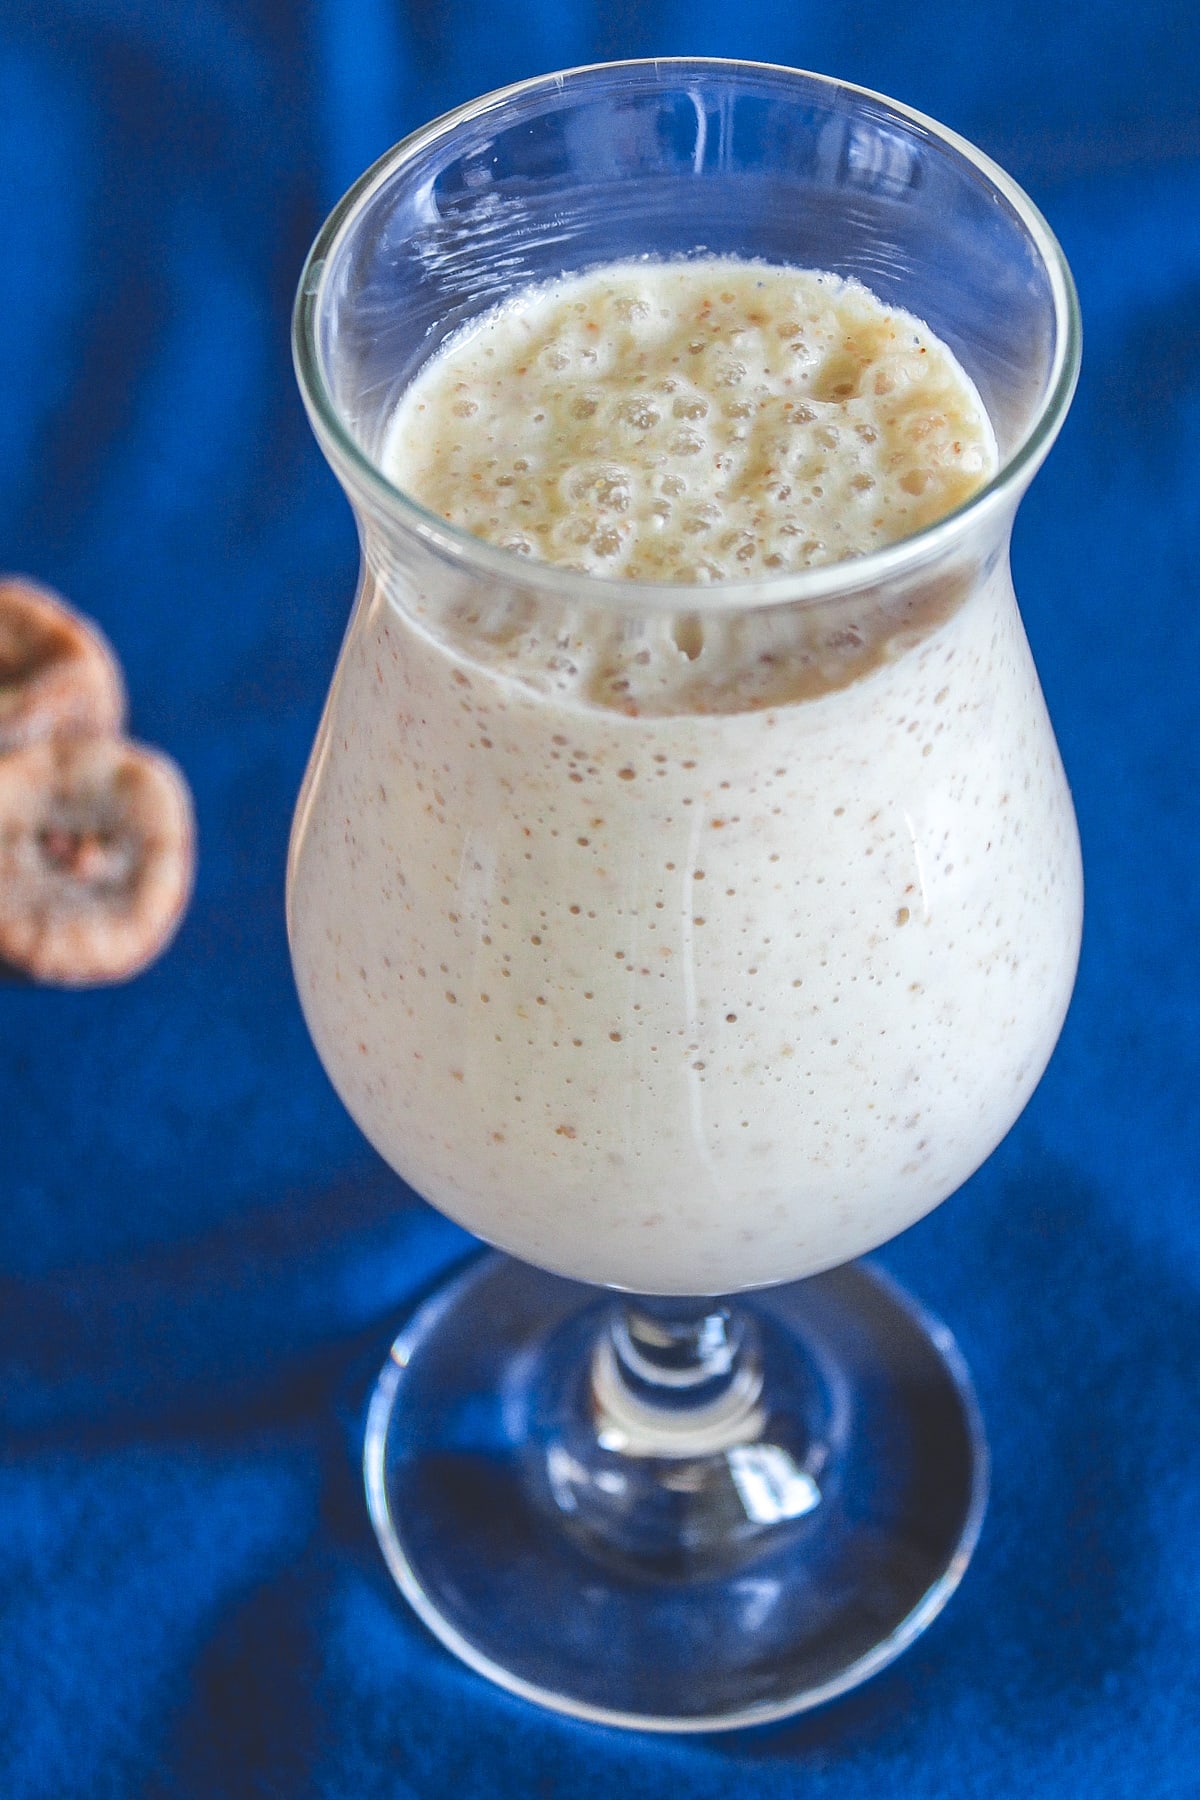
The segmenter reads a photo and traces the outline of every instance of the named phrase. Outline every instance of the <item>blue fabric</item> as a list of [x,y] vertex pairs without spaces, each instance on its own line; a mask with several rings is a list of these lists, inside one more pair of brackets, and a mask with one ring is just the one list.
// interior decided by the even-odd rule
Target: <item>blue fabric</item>
[[[8,1800],[153,1797],[672,1796],[1177,1797],[1200,1788],[1200,1432],[1198,928],[1200,409],[1200,20],[1190,0],[1133,8],[1106,0],[855,1],[609,0],[5,0],[0,14],[0,559],[59,586],[104,624],[128,668],[135,730],[179,757],[197,793],[201,852],[196,900],[175,948],[131,987],[82,995],[0,988],[0,1790]],[[383,1170],[339,1107],[311,1050],[293,994],[281,918],[288,818],[353,590],[357,551],[349,511],[310,438],[290,373],[287,314],[302,256],[326,208],[370,160],[426,116],[520,75],[601,57],[683,51],[753,56],[831,71],[904,98],[976,139],[1023,181],[1056,226],[1080,280],[1086,365],[1075,411],[1018,520],[1016,580],[1078,803],[1089,878],[1087,939],[1074,1009],[1047,1079],[1010,1139],[966,1189],[882,1258],[955,1326],[979,1383],[995,1456],[994,1500],[975,1564],[945,1617],[889,1672],[822,1714],[746,1737],[656,1742],[556,1720],[492,1690],[437,1649],[394,1595],[367,1526],[356,1474],[362,1397],[403,1301],[466,1243]]]

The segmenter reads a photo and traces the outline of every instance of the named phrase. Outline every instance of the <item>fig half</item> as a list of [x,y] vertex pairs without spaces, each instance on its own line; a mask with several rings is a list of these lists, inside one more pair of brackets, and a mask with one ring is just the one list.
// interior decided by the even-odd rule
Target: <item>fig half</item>
[[18,576],[0,579],[0,754],[53,736],[119,734],[125,723],[126,705],[124,681],[114,653],[99,630],[49,590]]
[[138,974],[170,942],[185,909],[193,881],[195,830],[190,791],[171,759],[145,747],[109,737],[64,737],[35,743],[0,757],[0,959],[43,983],[72,988],[119,982]]

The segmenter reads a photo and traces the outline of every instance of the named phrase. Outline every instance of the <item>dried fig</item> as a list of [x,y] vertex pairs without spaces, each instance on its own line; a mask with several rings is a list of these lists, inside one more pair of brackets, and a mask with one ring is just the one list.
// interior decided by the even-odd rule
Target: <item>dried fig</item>
[[194,864],[194,824],[190,795],[182,775],[168,757],[126,741],[102,737],[74,737],[39,742],[0,757],[0,958],[42,982],[73,988],[121,981],[139,972],[165,947],[179,922],[190,893]]
[[120,733],[126,710],[124,682],[116,658],[100,631],[51,592],[24,578],[0,579],[0,753],[56,735]]

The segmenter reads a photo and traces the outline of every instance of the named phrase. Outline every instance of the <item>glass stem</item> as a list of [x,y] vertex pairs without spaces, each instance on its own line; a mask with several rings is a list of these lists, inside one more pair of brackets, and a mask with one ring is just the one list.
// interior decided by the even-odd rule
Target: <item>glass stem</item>
[[598,1337],[591,1362],[592,1402],[600,1447],[635,1455],[676,1459],[717,1453],[757,1436],[762,1426],[762,1361],[757,1332],[748,1316],[724,1301],[639,1297],[617,1305]]
[[562,1386],[555,1377],[544,1390],[537,1438],[543,1490],[563,1525],[593,1554],[660,1577],[694,1576],[729,1568],[754,1556],[821,1503],[824,1410],[810,1368],[794,1347],[766,1343],[753,1310],[721,1299],[663,1299],[639,1296],[610,1304],[593,1315],[583,1374],[570,1347],[563,1345]]

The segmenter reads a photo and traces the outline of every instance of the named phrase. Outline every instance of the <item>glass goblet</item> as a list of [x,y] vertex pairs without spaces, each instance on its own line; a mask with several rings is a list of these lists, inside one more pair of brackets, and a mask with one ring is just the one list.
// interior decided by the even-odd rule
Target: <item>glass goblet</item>
[[[1069,794],[1012,592],[1007,545],[1015,509],[1070,404],[1080,344],[1071,278],[1044,220],[1004,173],[948,131],[880,96],[798,71],[726,62],[662,60],[576,70],[491,94],[414,134],[364,176],[325,225],[305,269],[295,318],[299,380],[319,441],[355,508],[362,545],[361,584],[297,809],[289,866],[289,926],[297,985],[317,1050],[345,1104],[379,1152],[426,1199],[505,1253],[476,1259],[423,1302],[398,1337],[369,1409],[365,1468],[371,1514],[392,1574],[430,1629],[474,1668],[533,1700],[591,1719],[676,1731],[758,1723],[830,1698],[886,1664],[932,1620],[962,1575],[983,1517],[987,1460],[970,1383],[949,1334],[877,1271],[851,1264],[957,1189],[1011,1127],[1053,1051],[1074,980],[1081,918],[1080,856]],[[965,507],[912,537],[855,560],[750,584],[632,585],[539,565],[464,535],[389,482],[382,452],[399,393],[448,334],[527,285],[616,260],[703,252],[848,274],[928,322],[975,380],[997,433],[1000,471]]]

